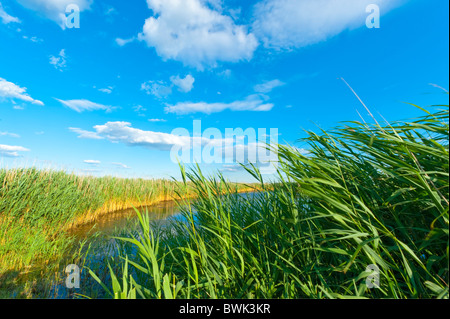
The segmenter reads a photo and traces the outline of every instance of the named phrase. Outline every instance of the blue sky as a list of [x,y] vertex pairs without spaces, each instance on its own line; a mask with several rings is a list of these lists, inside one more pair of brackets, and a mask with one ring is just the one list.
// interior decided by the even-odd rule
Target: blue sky
[[[200,120],[202,129],[215,128],[224,133],[227,128],[276,128],[278,142],[304,147],[295,141],[306,134],[302,131],[332,128],[341,121],[360,120],[358,112],[369,121],[367,113],[340,77],[346,80],[375,115],[379,114],[389,121],[414,117],[421,112],[404,102],[414,103],[422,106],[447,103],[449,97],[431,83],[448,89],[448,0],[351,0],[343,1],[321,0],[254,0],[250,1],[222,0],[0,0],[0,163],[2,167],[29,166],[47,167],[85,174],[151,178],[178,177],[178,165],[170,158],[170,146],[186,143],[172,130],[183,128],[193,135],[193,120]],[[206,170],[221,170],[230,180],[245,181],[249,178],[232,163],[202,164]],[[66,6],[74,3],[80,10],[80,28],[68,28],[65,22]],[[380,28],[368,28],[366,6],[376,4],[380,10]]]

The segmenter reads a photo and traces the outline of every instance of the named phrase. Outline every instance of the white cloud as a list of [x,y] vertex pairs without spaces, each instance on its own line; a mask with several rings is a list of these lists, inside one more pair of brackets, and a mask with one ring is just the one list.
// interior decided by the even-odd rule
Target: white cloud
[[141,86],[141,90],[145,91],[148,95],[152,95],[158,98],[162,98],[167,96],[171,94],[172,92],[172,87],[171,85],[167,85],[165,82],[161,81],[146,81],[148,82],[144,82]]
[[102,88],[98,89],[99,91],[104,93],[111,94],[114,88],[110,86],[106,88]]
[[50,56],[50,64],[54,66],[57,70],[62,71],[66,68],[67,64],[65,49],[62,49],[56,57],[54,56]]
[[133,108],[135,112],[137,112],[144,111],[144,112],[148,110],[143,106],[141,105],[136,105],[138,106],[134,106]]
[[110,112],[113,108],[113,107],[100,104],[92,102],[88,100],[83,99],[79,100],[65,100],[55,99],[64,105],[65,106],[79,113],[86,111],[104,110],[108,112]]
[[145,113],[143,113],[147,111],[147,110],[144,106],[140,105],[137,105],[133,107],[133,110],[139,115],[137,116],[145,117]]
[[165,60],[170,59],[180,61],[185,65],[192,66],[202,70],[205,66],[216,66],[218,61],[229,62],[236,62],[242,60],[250,60],[258,44],[255,36],[247,31],[247,27],[236,25],[231,17],[220,13],[211,7],[211,1],[199,0],[147,0],[148,7],[152,10],[154,15],[146,20],[142,32],[138,35],[138,39],[146,42],[148,46],[154,47],[158,55]]
[[[210,157],[204,161],[212,160],[217,162],[232,163],[247,163],[251,162],[262,163],[267,163],[276,160],[276,152],[272,151],[269,155],[266,150],[262,155],[261,151],[267,148],[266,143],[258,141],[255,130],[245,131],[241,130],[237,130],[231,133],[226,133],[224,137],[215,133],[209,135],[205,132],[203,136],[195,137],[191,137],[188,131],[184,129],[171,131],[172,133],[166,133],[149,131],[133,128],[129,122],[107,122],[106,124],[94,126],[94,131],[90,133],[97,138],[98,136],[103,137],[113,143],[121,143],[130,146],[142,147],[164,151],[171,151],[171,160],[176,161],[176,154],[172,153],[178,149],[189,150],[195,153],[197,149],[204,155]],[[276,149],[275,144],[271,146]],[[185,160],[191,160],[185,157]],[[246,135],[248,139],[246,142]]]
[[255,92],[262,93],[267,93],[271,92],[274,88],[279,87],[285,85],[285,83],[277,79],[274,80],[270,81],[269,81],[255,86],[254,88]]
[[172,76],[170,79],[173,84],[178,87],[178,91],[186,93],[189,92],[193,89],[193,85],[195,81],[195,79],[192,75],[188,74],[184,79],[180,78],[177,74],[177,76]]
[[8,14],[3,8],[2,4],[0,2],[0,18],[3,24],[16,23],[21,23],[21,21],[16,17],[14,17]]
[[98,125],[94,126],[94,131],[90,132],[78,129],[71,128],[71,130],[78,133],[82,132],[84,136],[77,136],[80,138],[88,138],[88,132],[93,139],[104,138],[114,143],[122,143],[131,146],[138,146],[166,151],[169,151],[174,146],[191,148],[194,142],[201,145],[221,145],[226,141],[229,143],[234,141],[231,139],[213,139],[202,137],[193,137],[160,132],[142,130],[131,127],[131,123],[119,121],[117,122],[108,122],[103,125]]
[[16,138],[20,138],[21,137],[17,134],[8,132],[0,132],[0,136],[7,136]]
[[136,37],[130,37],[132,38],[124,39],[120,38],[116,38],[115,41],[118,45],[122,47],[123,46],[136,40]]
[[66,22],[66,9],[68,5],[77,5],[81,11],[89,10],[93,0],[17,0],[20,4],[26,8],[34,11],[57,23],[64,30],[66,27],[65,20]]
[[43,41],[42,39],[38,38],[35,36],[31,37],[24,35],[23,38],[31,41],[35,43],[42,43]]
[[131,123],[125,122],[107,122],[106,124],[94,126],[95,132],[90,132],[77,129],[77,131],[70,129],[78,133],[84,133],[78,137],[83,138],[90,138],[89,135],[94,139],[105,138],[112,142],[119,142],[131,146],[140,146],[163,150],[169,150],[173,145],[183,146],[190,143],[190,137],[183,136],[179,136],[167,133],[148,131],[132,128]]
[[103,137],[99,136],[96,132],[92,132],[80,129],[81,128],[76,128],[70,127],[69,130],[78,134],[78,138],[87,139],[104,139]]
[[0,156],[9,157],[18,157],[22,156],[17,152],[26,152],[30,151],[30,150],[21,146],[17,146],[3,145],[0,144]]
[[230,102],[232,103],[213,103],[199,102],[195,103],[189,102],[181,102],[174,105],[168,105],[164,108],[166,113],[174,113],[178,115],[188,114],[195,113],[204,113],[209,114],[214,113],[221,112],[225,110],[238,111],[270,111],[274,105],[270,103],[265,103],[267,98],[267,97],[261,95],[256,94],[248,96],[245,100]]
[[83,162],[86,164],[93,165],[97,165],[101,164],[101,162],[97,160],[84,160]]
[[223,165],[221,169],[219,170],[222,172],[236,172],[244,170],[242,169],[244,168],[240,165],[234,164],[236,165]]
[[167,122],[167,120],[161,119],[150,119],[147,121],[152,122]]
[[364,25],[367,17],[366,8],[369,4],[375,4],[380,6],[381,12],[385,13],[405,0],[313,0],[263,0],[255,6],[254,22],[252,26],[252,30],[264,44],[267,47],[279,49],[292,49],[302,47],[324,41],[348,29],[353,29]]
[[113,7],[112,6],[108,6],[105,11],[105,15],[109,15],[118,14],[117,10]]
[[218,75],[222,77],[227,79],[231,77],[232,71],[229,69],[225,69],[227,70],[224,70],[218,73]]
[[122,163],[111,163],[111,164],[119,167],[125,169],[130,169],[130,167]]
[[17,99],[39,105],[44,105],[44,103],[38,100],[36,100],[30,97],[26,92],[27,88],[22,88],[15,84],[11,82],[9,82],[2,78],[0,78],[0,98]]
[[179,75],[170,77],[171,85],[165,82],[160,80],[156,81],[148,81],[141,84],[141,90],[145,91],[148,95],[152,95],[160,99],[164,98],[172,94],[173,87],[176,86],[180,92],[187,93],[193,89],[193,85],[195,81],[195,79],[192,75],[188,74],[185,78],[180,78]]

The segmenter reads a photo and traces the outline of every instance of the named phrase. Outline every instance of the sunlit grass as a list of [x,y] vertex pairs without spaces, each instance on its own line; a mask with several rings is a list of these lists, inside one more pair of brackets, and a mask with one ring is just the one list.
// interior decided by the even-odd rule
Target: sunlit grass
[[[449,114],[448,106],[439,106],[415,120],[380,125],[352,122],[319,134],[311,132],[302,141],[309,144],[309,153],[305,155],[293,147],[279,146],[279,169],[277,183],[266,183],[256,167],[246,168],[248,173],[259,181],[258,190],[253,199],[235,195],[238,191],[219,174],[215,177],[205,178],[197,167],[187,171],[181,166],[183,179],[195,192],[197,199],[182,206],[184,219],[174,221],[171,227],[158,230],[151,227],[147,215],[138,212],[142,233],[120,239],[136,249],[136,254],[124,254],[121,264],[110,268],[110,279],[106,282],[91,272],[110,296],[116,298],[433,298],[448,298],[449,226],[449,156],[448,152]],[[379,268],[379,287],[370,288],[369,277],[375,274],[368,269],[369,264]]]
[[162,200],[168,200],[173,199],[178,182],[163,180],[126,179],[110,177],[97,178],[86,176],[80,176],[59,171],[31,169],[0,169],[0,287],[4,278],[8,277],[10,273],[23,274],[37,266],[52,265],[53,271],[57,269],[58,265],[57,261],[70,250],[76,249],[76,243],[73,237],[67,235],[67,231],[73,227],[93,221],[110,212],[143,205],[150,205]]
[[[180,182],[168,180],[122,179],[124,178],[80,176],[59,171],[58,170],[20,169],[0,169],[0,296],[14,297],[15,286],[20,286],[17,277],[22,277],[28,280],[28,273],[45,269],[52,278],[55,272],[60,272],[62,260],[76,258],[68,253],[78,250],[79,243],[70,233],[75,227],[87,224],[94,224],[106,214],[134,207],[147,206],[163,201],[194,196],[189,187],[180,192]],[[21,291],[23,296],[30,296],[29,289],[25,292]],[[30,283],[27,281],[24,285],[28,287]]]

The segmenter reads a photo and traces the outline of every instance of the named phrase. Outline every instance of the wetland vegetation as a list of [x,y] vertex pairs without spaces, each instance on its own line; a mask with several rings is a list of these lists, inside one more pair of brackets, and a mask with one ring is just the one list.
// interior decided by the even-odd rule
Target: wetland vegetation
[[[279,162],[277,178],[265,180],[256,166],[242,166],[258,183],[246,186],[228,182],[220,173],[211,177],[204,176],[198,167],[187,168],[181,165],[182,181],[82,177],[61,172],[32,169],[0,169],[0,297],[36,297],[37,282],[29,280],[20,285],[16,278],[35,270],[54,277],[68,261],[79,263],[83,269],[83,288],[70,295],[56,293],[52,279],[39,291],[40,297],[141,298],[448,298],[448,281],[449,243],[448,222],[449,202],[448,105],[423,109],[423,116],[407,121],[379,124],[349,122],[329,131],[311,132],[301,142],[308,145],[308,154],[289,146],[278,145]],[[166,216],[155,218],[154,208],[136,210],[137,227],[122,226],[113,236],[94,245],[92,240],[81,239],[70,232],[77,226],[94,223],[108,213],[128,208],[150,205],[178,197],[177,208]],[[373,289],[368,286],[374,265],[379,271],[379,286]],[[97,259],[106,242],[114,247],[114,253],[101,254]],[[241,196],[237,193],[250,190],[251,194]]]

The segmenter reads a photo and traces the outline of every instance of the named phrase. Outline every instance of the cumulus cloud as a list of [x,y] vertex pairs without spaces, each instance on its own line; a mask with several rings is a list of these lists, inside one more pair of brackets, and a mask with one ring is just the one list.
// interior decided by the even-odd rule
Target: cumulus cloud
[[179,77],[178,75],[176,76],[172,76],[170,79],[173,84],[178,87],[178,91],[186,93],[189,92],[193,89],[193,85],[195,81],[195,79],[192,75],[188,74],[184,79]]
[[167,133],[141,130],[131,127],[131,123],[118,121],[120,122],[107,122],[106,124],[94,126],[94,132],[90,132],[77,129],[78,130],[70,129],[78,133],[84,133],[78,137],[99,139],[100,138],[105,138],[112,142],[119,142],[131,146],[140,146],[163,150],[169,150],[173,145],[184,146],[190,143],[190,138],[185,136],[179,136]]
[[22,6],[28,9],[32,10],[57,23],[63,29],[67,28],[65,22],[66,20],[66,9],[68,5],[77,5],[81,12],[89,9],[94,0],[17,0]]
[[267,47],[278,49],[293,49],[310,45],[326,40],[348,29],[353,29],[364,25],[367,17],[366,7],[370,4],[374,4],[378,5],[384,14],[405,0],[316,0],[312,1],[308,0],[264,0],[255,5],[254,22],[252,26],[252,30],[264,44]]
[[122,47],[123,46],[136,40],[136,37],[132,37],[127,39],[117,38],[115,40],[116,44],[117,44]]
[[222,143],[223,139],[212,139],[201,137],[193,137],[169,133],[140,130],[142,129],[133,128],[129,122],[118,121],[116,122],[108,122],[103,125],[97,125],[93,127],[95,131],[87,131],[76,128],[69,128],[70,130],[79,134],[78,138],[95,139],[106,139],[114,143],[122,143],[131,146],[138,146],[166,151],[170,151],[173,146],[188,148],[192,146],[194,141],[200,145],[206,145],[210,144],[215,145]]
[[67,57],[65,51],[65,49],[63,49],[59,52],[58,56],[50,56],[50,64],[54,66],[57,70],[62,71],[66,68],[67,64]]
[[21,152],[26,152],[30,151],[30,150],[21,146],[16,146],[4,145],[0,144],[0,156],[7,157],[18,157],[22,156],[18,153]]
[[111,94],[114,88],[110,86],[106,87],[108,88],[102,88],[98,89],[99,91],[104,93]]
[[148,81],[141,84],[141,90],[145,91],[148,95],[152,95],[158,98],[163,98],[171,94],[172,92],[172,87],[171,85],[167,85],[165,82],[161,81]]
[[108,112],[110,112],[113,108],[113,107],[95,103],[85,99],[75,100],[65,100],[55,99],[64,105],[65,106],[79,113],[86,111],[104,110]]
[[165,82],[160,80],[156,81],[150,80],[152,81],[147,81],[141,84],[141,90],[145,91],[148,95],[152,95],[160,99],[168,96],[172,94],[173,88],[174,86],[178,88],[178,91],[185,93],[189,92],[193,89],[193,85],[195,81],[195,79],[192,75],[188,74],[185,78],[180,78],[180,75],[170,77],[171,85]]
[[16,23],[21,23],[21,21],[16,17],[14,17],[8,14],[4,9],[1,3],[0,4],[0,18],[3,24]]
[[30,42],[38,43],[42,43],[44,40],[35,36],[30,37],[25,35],[24,34],[23,38],[32,41]]
[[148,111],[146,110],[148,109],[141,105],[137,105],[133,107],[133,110],[139,115],[137,116],[145,117],[145,113],[144,112]]
[[44,105],[44,103],[38,100],[36,100],[30,97],[26,92],[27,89],[19,86],[2,78],[0,78],[0,99],[5,98],[14,100],[16,99],[35,104],[40,105]]
[[97,165],[101,164],[101,162],[97,160],[84,160],[83,162],[86,164],[93,165]]
[[247,31],[245,26],[236,25],[231,17],[220,13],[211,1],[199,0],[147,0],[148,7],[152,10],[154,15],[146,20],[142,32],[138,35],[138,39],[145,42],[150,47],[154,47],[158,55],[165,60],[171,59],[180,61],[185,65],[202,69],[206,66],[216,66],[218,61],[229,62],[236,62],[242,60],[250,60],[258,44],[255,36]]
[[152,122],[167,122],[167,120],[163,119],[150,119],[147,121]]
[[104,138],[100,136],[95,132],[88,131],[78,128],[70,127],[69,130],[73,132],[78,134],[78,138],[87,139],[104,139]]
[[[237,129],[225,133],[225,137],[218,129],[213,129],[204,131],[201,136],[191,136],[187,130],[181,128],[173,130],[172,133],[167,133],[143,130],[132,127],[131,123],[118,121],[120,122],[107,122],[106,124],[94,126],[94,131],[90,132],[91,136],[95,138],[101,137],[113,143],[121,143],[129,146],[142,147],[164,151],[170,151],[172,161],[176,162],[180,155],[182,161],[189,162],[192,160],[198,162],[197,155],[199,150],[202,157],[202,161],[208,162],[231,163],[267,163],[277,160],[276,151],[267,152],[267,146],[264,141],[259,141],[257,136],[256,130],[252,129],[243,130]],[[192,153],[193,158],[189,157]]]
[[195,103],[189,102],[181,102],[174,105],[168,105],[164,108],[166,113],[174,113],[180,115],[195,113],[202,113],[209,114],[221,112],[226,110],[237,111],[269,111],[275,106],[271,103],[266,103],[267,97],[259,94],[255,94],[247,97],[246,99],[229,103],[215,103],[199,102]]
[[274,80],[265,82],[254,87],[255,92],[262,93],[267,93],[271,92],[274,88],[279,87],[285,85],[285,83],[277,79]]

